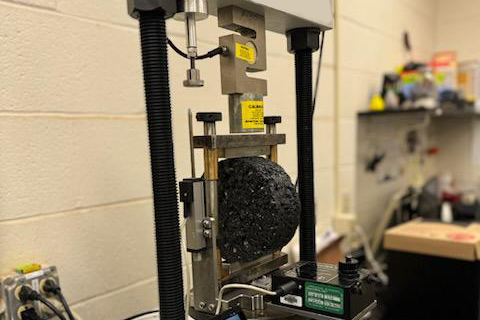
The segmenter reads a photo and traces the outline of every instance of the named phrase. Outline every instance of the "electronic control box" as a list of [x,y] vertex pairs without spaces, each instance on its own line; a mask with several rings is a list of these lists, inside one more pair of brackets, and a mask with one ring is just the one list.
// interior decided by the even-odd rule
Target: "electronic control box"
[[374,285],[365,272],[358,269],[358,265],[351,267],[353,264],[340,264],[339,267],[333,265],[301,261],[275,272],[272,276],[272,289],[276,290],[279,286],[291,281],[296,282],[298,286],[295,290],[286,295],[279,297],[274,297],[272,301],[274,306],[289,308],[291,311],[298,310],[298,315],[308,316],[310,314],[320,314],[340,319],[353,320],[359,319],[376,305],[374,289]]

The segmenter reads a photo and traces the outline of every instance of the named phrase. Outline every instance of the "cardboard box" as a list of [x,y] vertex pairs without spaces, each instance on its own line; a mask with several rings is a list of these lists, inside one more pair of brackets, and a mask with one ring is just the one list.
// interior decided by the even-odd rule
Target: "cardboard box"
[[480,260],[480,224],[460,225],[455,225],[436,222],[431,222],[423,221],[419,219],[387,230],[384,239],[384,245],[385,249],[406,252],[425,254],[433,256],[472,261]]
[[480,320],[480,224],[460,225],[452,225],[435,222],[416,220],[388,230],[385,235],[384,246],[387,250],[387,258],[389,282],[387,291],[382,299],[388,311],[385,319],[394,320]]

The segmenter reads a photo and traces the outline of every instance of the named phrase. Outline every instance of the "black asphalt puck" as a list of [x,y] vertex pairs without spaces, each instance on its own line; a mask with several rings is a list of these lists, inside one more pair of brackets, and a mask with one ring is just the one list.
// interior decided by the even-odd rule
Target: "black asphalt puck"
[[219,163],[219,175],[218,188],[220,245],[222,257],[228,262],[247,262],[252,261],[262,256],[279,250],[291,240],[299,223],[300,209],[300,200],[289,176],[281,166],[267,159],[259,157],[230,158]]

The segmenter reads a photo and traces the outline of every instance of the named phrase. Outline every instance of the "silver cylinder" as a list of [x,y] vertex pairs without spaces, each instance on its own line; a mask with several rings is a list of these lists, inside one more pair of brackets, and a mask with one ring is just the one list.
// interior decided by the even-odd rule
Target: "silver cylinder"
[[269,134],[275,134],[277,133],[276,126],[275,124],[268,124],[270,125],[266,125],[266,133]]
[[197,40],[196,25],[196,21],[193,13],[187,13],[185,22],[186,28],[187,55],[192,58],[198,57],[197,56]]
[[208,136],[209,135],[216,135],[216,126],[215,122],[204,122],[204,135]]

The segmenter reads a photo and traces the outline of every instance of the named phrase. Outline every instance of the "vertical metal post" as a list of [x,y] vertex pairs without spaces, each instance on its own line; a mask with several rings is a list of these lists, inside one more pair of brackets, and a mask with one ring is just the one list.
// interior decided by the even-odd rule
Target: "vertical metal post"
[[[207,240],[207,250],[192,255],[194,294],[194,308],[197,310],[214,314],[221,278],[222,266],[220,251],[217,246],[218,230],[218,196],[217,192],[218,170],[218,153],[216,149],[208,148],[204,148],[204,167],[205,193],[206,215],[212,223],[208,234],[206,234]],[[217,113],[197,113],[197,120],[204,122],[204,135],[216,136],[216,127],[215,122],[221,120],[221,114]]]
[[[266,125],[266,133],[269,134],[276,134],[277,132],[276,125],[281,122],[281,117],[279,116],[269,116],[271,117],[266,117],[264,118],[264,122]],[[277,145],[274,145],[270,146],[270,155],[267,157],[273,162],[278,163],[278,147]]]
[[196,178],[195,161],[195,157],[193,139],[193,122],[192,113],[191,109],[188,109],[188,116],[189,136],[189,142],[190,152],[191,168],[192,178]]

